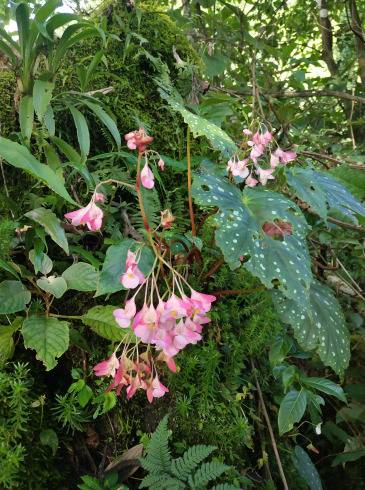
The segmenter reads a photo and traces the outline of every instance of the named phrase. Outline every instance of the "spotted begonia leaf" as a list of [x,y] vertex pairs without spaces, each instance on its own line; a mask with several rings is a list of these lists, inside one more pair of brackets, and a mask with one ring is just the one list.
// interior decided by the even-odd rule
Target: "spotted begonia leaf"
[[[254,275],[258,277],[266,287],[272,288],[274,279],[279,281],[279,287],[286,296],[297,301],[306,301],[312,279],[309,256],[305,239],[308,226],[299,208],[292,201],[277,193],[261,188],[251,189],[247,188],[242,192],[227,180],[216,175],[207,175],[197,174],[194,178],[193,194],[195,201],[201,205],[219,207],[218,211],[214,218],[216,228],[216,243],[221,249],[225,259],[232,269],[240,265],[242,256],[245,256],[244,266]],[[292,227],[292,234],[284,236],[282,241],[270,237],[263,231],[262,226],[268,222],[272,222],[277,219],[290,223]]]
[[167,94],[164,90],[160,89],[161,98],[164,98],[173,110],[181,114],[185,122],[189,127],[195,137],[205,136],[211,144],[213,148],[218,150],[226,156],[229,157],[237,151],[237,147],[233,140],[229,137],[227,133],[218,126],[210,121],[196,114],[185,108],[183,104],[175,97]]
[[324,364],[333,368],[333,370],[339,374],[343,373],[349,363],[350,355],[349,335],[341,308],[331,289],[316,280],[311,283],[310,294],[310,307],[306,308],[304,305],[284,297],[279,291],[274,291],[273,296],[276,307],[282,321],[291,325],[295,336],[304,350],[316,350],[321,359]]
[[337,212],[346,217],[353,222],[357,223],[356,213],[365,216],[365,207],[339,182],[325,173],[316,171],[311,167],[302,168],[298,167],[286,168],[285,174],[288,184],[299,198],[310,206],[322,219],[326,220],[329,212],[333,211]]

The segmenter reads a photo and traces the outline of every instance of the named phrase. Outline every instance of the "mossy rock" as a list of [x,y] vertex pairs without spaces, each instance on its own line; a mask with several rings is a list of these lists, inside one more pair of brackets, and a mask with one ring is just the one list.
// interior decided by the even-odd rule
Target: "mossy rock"
[[[121,41],[110,40],[106,55],[107,67],[101,64],[88,90],[96,90],[113,85],[113,90],[110,94],[101,96],[101,100],[113,111],[119,130],[123,134],[137,128],[141,122],[156,137],[155,146],[161,153],[166,153],[177,158],[182,158],[184,150],[184,128],[181,120],[177,115],[172,113],[160,97],[153,79],[157,74],[151,62],[143,52],[143,48],[151,55],[162,60],[169,68],[172,81],[176,84],[183,95],[187,95],[191,89],[191,76],[181,77],[177,69],[173,51],[175,49],[181,59],[195,66],[199,66],[200,60],[183,33],[166,14],[154,11],[151,7],[138,8],[138,15],[135,10],[129,10],[123,1],[104,2],[99,12],[107,18],[107,31],[119,37]],[[99,39],[91,38],[84,41],[74,49],[65,62],[57,80],[62,83],[60,90],[69,89],[78,90],[79,84],[75,66],[82,63],[87,66],[101,45]],[[92,124],[93,134],[93,154],[104,151],[109,147],[105,140],[106,132],[101,132],[99,127]]]
[[15,97],[17,84],[16,83],[16,78],[14,73],[5,68],[0,69],[0,102],[1,100],[0,109],[0,136],[6,137],[13,131],[16,129],[17,123],[17,116],[15,108]]

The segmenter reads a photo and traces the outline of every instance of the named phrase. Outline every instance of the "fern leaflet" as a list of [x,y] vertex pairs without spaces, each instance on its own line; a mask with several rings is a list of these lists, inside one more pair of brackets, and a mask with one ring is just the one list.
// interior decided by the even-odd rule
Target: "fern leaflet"
[[177,459],[173,460],[171,468],[172,473],[180,479],[186,481],[196,467],[216,449],[216,446],[196,445],[190,448],[185,452],[183,456]]
[[203,488],[211,481],[217,478],[230,468],[228,466],[219,462],[213,461],[202,464],[200,468],[196,472],[193,476],[190,476],[188,480],[189,484],[193,490],[198,490]]

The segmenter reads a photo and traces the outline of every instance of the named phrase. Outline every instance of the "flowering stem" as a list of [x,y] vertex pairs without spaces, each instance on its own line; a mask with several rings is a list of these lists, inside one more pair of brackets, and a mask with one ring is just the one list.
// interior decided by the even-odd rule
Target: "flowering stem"
[[62,315],[51,313],[49,313],[48,316],[57,318],[72,319],[81,319],[82,317],[83,316],[73,315],[75,316],[66,315]]
[[101,185],[113,183],[131,188],[135,190],[136,186],[125,182],[114,179],[108,179],[106,180],[101,182],[97,184],[95,188],[95,192]]
[[146,215],[141,192],[141,164],[142,152],[138,152],[137,167],[136,188],[137,193],[140,210],[143,221],[144,226],[147,232],[150,234],[150,227],[148,223],[148,220]]
[[194,214],[192,196],[192,191],[191,187],[192,187],[191,167],[191,163],[190,140],[190,129],[188,125],[187,130],[187,168],[188,176],[187,174],[188,182],[188,193],[189,211],[191,224],[192,234],[194,236],[196,236],[195,215]]

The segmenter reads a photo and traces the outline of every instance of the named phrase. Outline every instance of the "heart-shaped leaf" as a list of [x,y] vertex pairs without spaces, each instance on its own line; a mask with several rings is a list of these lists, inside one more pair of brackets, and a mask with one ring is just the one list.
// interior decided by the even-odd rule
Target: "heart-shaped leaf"
[[31,298],[31,294],[26,288],[20,281],[11,280],[7,280],[0,283],[0,314],[9,314],[18,312],[24,310],[26,306],[29,302]]
[[50,276],[48,277],[44,277],[37,280],[38,287],[47,292],[51,294],[57,298],[61,298],[67,290],[67,284],[64,278],[60,276],[59,277],[55,276]]
[[[312,277],[309,256],[306,244],[305,237],[308,230],[308,226],[299,208],[291,201],[282,195],[262,188],[252,189],[246,189],[242,192],[225,178],[214,175],[205,175],[199,174],[194,177],[193,194],[195,201],[201,205],[219,207],[218,211],[214,218],[216,228],[216,243],[221,249],[227,263],[233,268],[238,267],[244,255],[247,260],[243,264],[251,273],[259,278],[267,288],[272,288],[275,280],[279,280],[279,287],[286,296],[300,302],[306,301]],[[267,235],[263,230],[263,224],[276,220],[286,222],[290,225],[292,234],[284,236],[282,240],[277,240]]]
[[326,365],[332,367],[334,371],[341,375],[347,367],[349,362],[350,356],[349,334],[341,308],[331,289],[316,280],[311,283],[310,292],[310,300],[308,309],[304,305],[293,300],[286,298],[278,291],[273,291],[273,296],[276,307],[282,321],[291,325],[295,336],[304,350],[316,350],[322,361]]
[[95,268],[91,265],[83,262],[79,262],[74,264],[68,268],[63,272],[62,277],[66,280],[68,289],[72,289],[80,291],[96,291],[97,285],[99,275]]
[[299,167],[290,167],[285,170],[286,179],[289,185],[300,199],[308,204],[322,219],[326,220],[330,211],[335,211],[343,215],[353,222],[357,223],[356,213],[365,216],[365,207],[358,201],[354,197],[341,183],[323,172],[319,172],[310,167],[303,168]]
[[25,348],[35,349],[37,359],[41,360],[45,366],[47,371],[53,369],[57,364],[57,358],[61,356],[68,348],[69,344],[69,331],[68,322],[60,321],[56,318],[46,317],[37,317],[33,316],[24,320],[22,331]]

